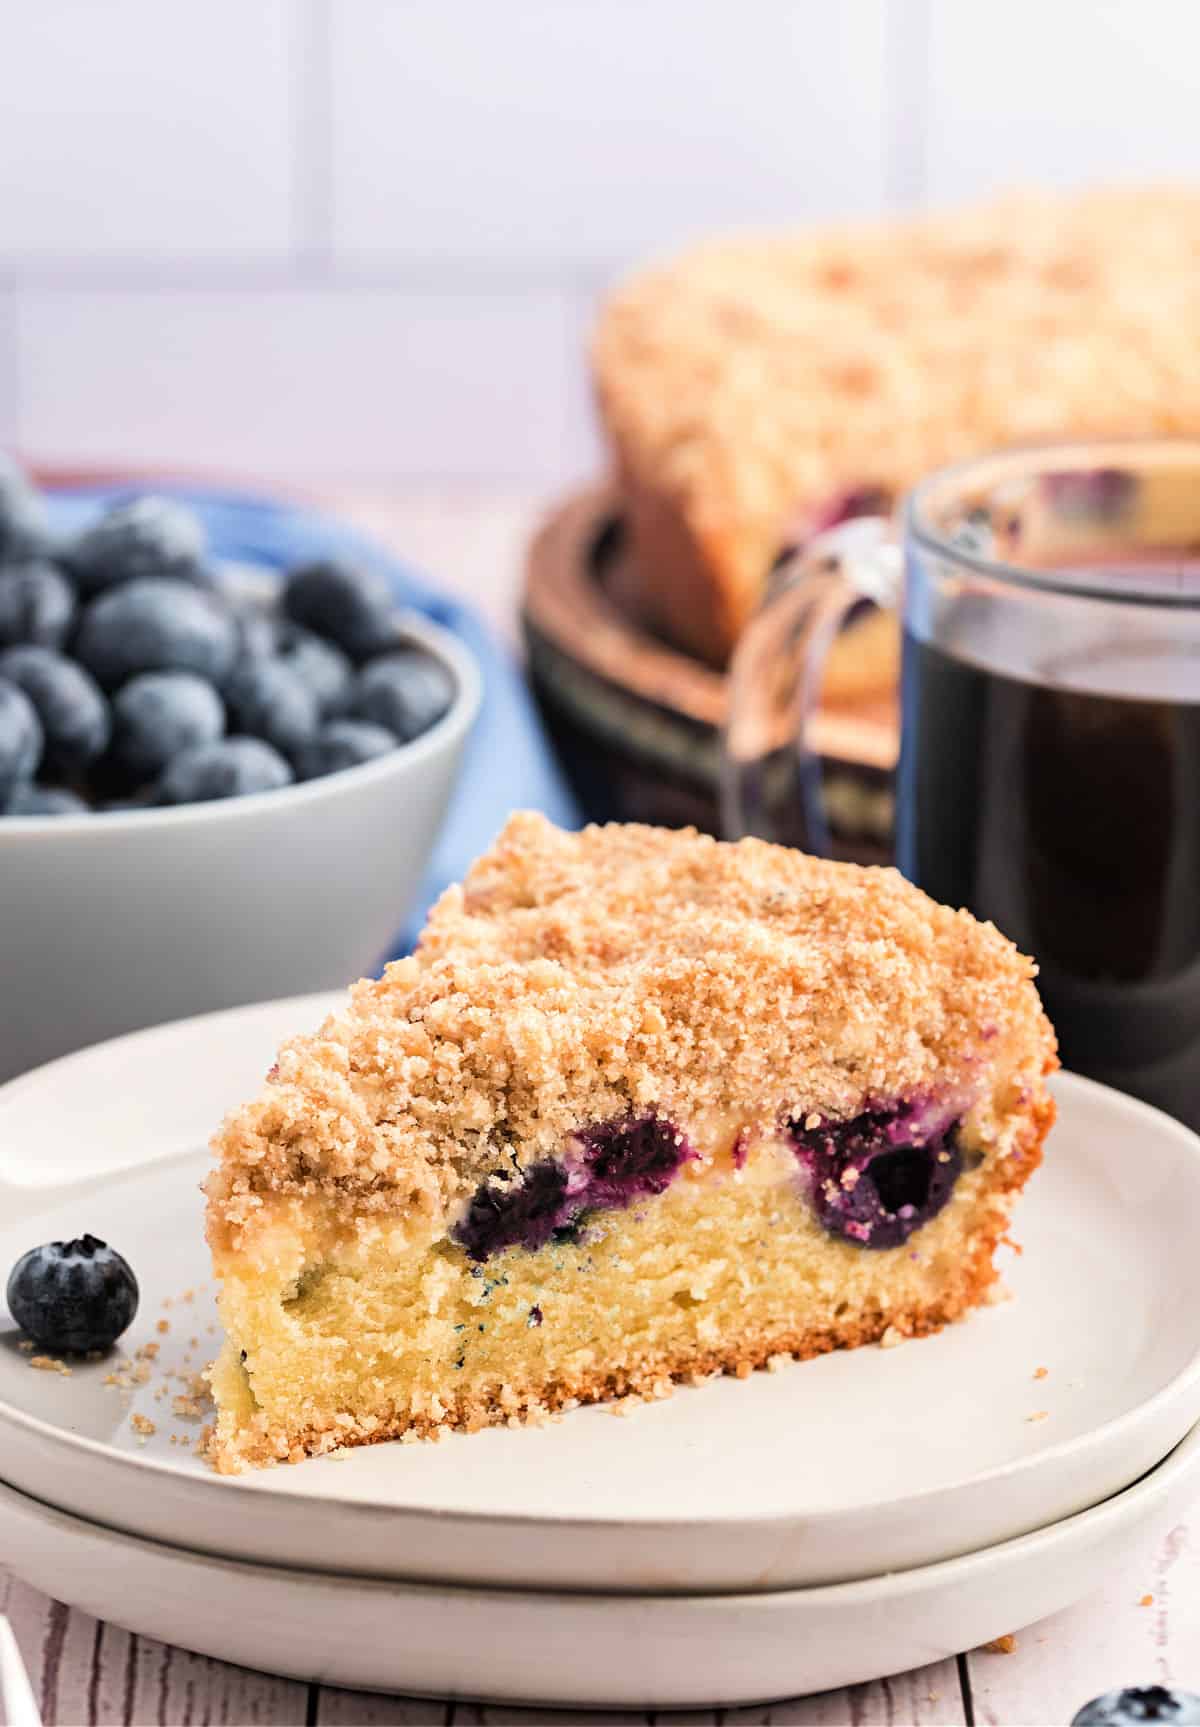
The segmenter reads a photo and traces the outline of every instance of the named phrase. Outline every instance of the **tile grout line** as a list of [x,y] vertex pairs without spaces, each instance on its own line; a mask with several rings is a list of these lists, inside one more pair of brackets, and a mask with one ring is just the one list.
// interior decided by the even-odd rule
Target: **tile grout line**
[[884,169],[885,202],[894,210],[906,210],[922,206],[927,192],[927,120],[931,23],[930,0],[891,0],[884,15],[884,147],[887,154]]
[[603,266],[589,272],[552,257],[536,258],[521,266],[498,266],[476,255],[453,255],[413,258],[395,252],[368,261],[351,255],[341,269],[314,277],[298,273],[296,257],[276,259],[253,253],[160,256],[136,253],[101,259],[83,254],[0,253],[0,287],[48,292],[179,294],[198,295],[249,292],[297,293],[316,290],[342,296],[377,293],[469,299],[487,295],[505,298],[576,291],[581,283],[608,280]]
[[0,414],[0,441],[20,450],[22,441],[22,372],[20,362],[20,299],[17,282],[11,275],[5,274],[0,281],[0,390],[7,398],[7,406]]
[[332,19],[328,0],[307,0],[302,10],[295,14],[293,49],[297,61],[292,70],[293,101],[291,147],[293,244],[291,261],[296,279],[306,284],[327,279],[332,272],[333,236],[333,148]]

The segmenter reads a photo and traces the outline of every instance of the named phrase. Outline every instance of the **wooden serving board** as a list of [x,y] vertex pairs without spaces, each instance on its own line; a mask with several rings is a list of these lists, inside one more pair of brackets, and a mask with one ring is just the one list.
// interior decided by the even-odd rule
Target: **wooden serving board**
[[[727,704],[726,676],[675,647],[638,617],[632,597],[646,589],[632,568],[634,556],[617,488],[600,484],[569,496],[546,517],[530,544],[521,612],[531,679],[554,744],[589,819],[690,823],[713,833],[719,832],[718,783],[720,735]],[[826,699],[813,721],[812,742],[823,763],[827,812],[838,854],[877,861],[890,852],[891,781],[898,751],[898,702],[895,687],[875,688],[850,700]],[[890,630],[892,622],[877,616],[874,623]],[[853,627],[842,650],[852,646]]]

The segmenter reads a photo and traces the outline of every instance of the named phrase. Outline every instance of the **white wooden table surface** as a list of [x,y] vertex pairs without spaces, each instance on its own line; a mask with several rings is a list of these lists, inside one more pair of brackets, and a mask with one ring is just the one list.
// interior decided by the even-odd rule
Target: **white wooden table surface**
[[[936,1727],[986,1722],[991,1727],[1043,1727],[1066,1722],[1087,1698],[1122,1685],[1164,1683],[1200,1690],[1200,1505],[1187,1522],[1151,1541],[1121,1573],[1096,1579],[1096,1592],[1075,1607],[1029,1627],[1012,1627],[1017,1645],[1010,1653],[978,1651],[891,1679],[764,1707],[642,1717],[688,1727],[884,1727]],[[390,1698],[299,1683],[225,1665],[97,1622],[5,1575],[0,1553],[0,1610],[10,1617],[48,1727],[203,1727],[210,1723],[261,1723],[292,1727],[514,1727],[521,1722],[636,1722],[639,1717],[485,1707],[449,1700]],[[391,496],[377,490],[341,494],[343,511],[392,542],[454,590],[472,599],[510,636],[522,549],[541,504],[535,499],[462,492]],[[464,1651],[464,1686],[469,1685],[469,1652]]]

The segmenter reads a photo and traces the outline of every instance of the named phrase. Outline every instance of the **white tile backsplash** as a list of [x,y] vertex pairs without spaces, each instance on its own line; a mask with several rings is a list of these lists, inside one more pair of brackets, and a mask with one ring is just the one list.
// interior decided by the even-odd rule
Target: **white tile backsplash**
[[333,243],[336,257],[481,260],[510,269],[628,260],[717,226],[792,220],[879,207],[884,195],[884,0],[839,0],[836,6],[781,0],[530,0],[463,7],[433,0],[368,5],[352,2],[332,8]]
[[926,195],[934,202],[963,199],[991,189],[1200,174],[1200,6],[1179,0],[1007,0],[1003,6],[979,4],[974,0],[926,0],[930,7]]
[[579,467],[580,427],[573,417],[567,384],[576,311],[567,296],[554,292],[425,294],[375,290],[133,291],[23,290],[16,306],[21,445],[35,458],[190,469],[225,476],[246,472],[272,476],[396,475],[414,478],[550,478]]
[[17,393],[16,337],[15,320],[15,294],[8,285],[0,285],[0,448],[16,446],[19,438],[19,421]]
[[292,245],[295,54],[299,7],[290,0],[171,0],[35,0],[34,4],[6,6],[0,70],[0,255],[100,259],[123,255],[196,258],[214,254],[281,255]]
[[713,228],[944,202],[1008,184],[1200,172],[1200,7],[1170,0],[838,0],[390,0],[39,0],[7,9],[0,70],[0,439],[58,463],[156,463],[270,478],[346,477],[563,483],[603,461],[593,425],[584,350],[597,292],[630,262]]

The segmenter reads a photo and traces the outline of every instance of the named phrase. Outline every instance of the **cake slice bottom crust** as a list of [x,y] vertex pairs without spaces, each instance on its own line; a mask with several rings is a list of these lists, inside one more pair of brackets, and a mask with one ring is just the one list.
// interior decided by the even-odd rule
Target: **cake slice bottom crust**
[[829,1233],[798,1181],[795,1136],[767,1137],[743,1163],[736,1132],[683,1165],[667,1189],[623,1209],[591,1212],[576,1239],[552,1239],[533,1251],[514,1245],[476,1262],[452,1235],[423,1241],[409,1212],[359,1212],[322,1193],[268,1195],[238,1252],[216,1256],[227,1341],[211,1375],[220,1415],[208,1438],[209,1456],[222,1472],[326,1452],[343,1445],[440,1436],[443,1431],[533,1419],[581,1404],[627,1395],[662,1396],[676,1383],[723,1372],[742,1377],[780,1357],[808,1358],[830,1350],[934,1332],[986,1300],[996,1278],[992,1256],[1007,1230],[1011,1201],[1037,1164],[1055,1110],[1041,1091],[1011,1114],[1001,1140],[983,1144],[966,1121],[959,1133],[963,1164],[941,1209],[897,1245],[879,1249]]

